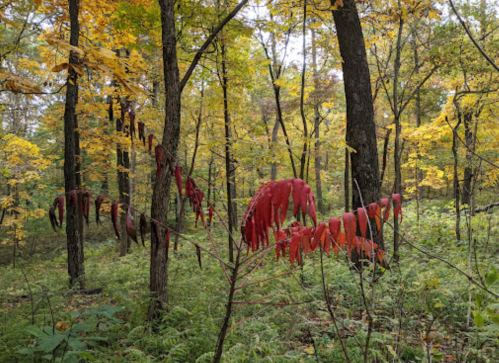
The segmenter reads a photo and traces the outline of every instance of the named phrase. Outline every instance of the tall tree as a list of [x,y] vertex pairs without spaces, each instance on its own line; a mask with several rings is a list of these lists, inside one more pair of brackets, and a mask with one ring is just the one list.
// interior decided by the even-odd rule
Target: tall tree
[[[84,285],[83,277],[84,275],[84,265],[83,245],[81,236],[79,206],[75,205],[71,197],[70,193],[77,190],[77,167],[76,152],[77,140],[76,129],[77,125],[76,114],[76,106],[78,102],[78,75],[74,68],[69,68],[66,86],[67,90],[66,95],[64,118],[64,132],[65,138],[64,161],[64,171],[66,202],[66,227],[68,258],[68,269],[71,286],[78,284],[82,289]],[[79,38],[79,4],[78,0],[69,0],[70,30],[70,45],[78,48]],[[71,49],[68,63],[78,65],[79,61],[77,52]]]
[[[160,5],[163,65],[165,92],[165,120],[161,145],[165,153],[163,160],[162,170],[167,170],[166,164],[171,158],[176,156],[177,152],[180,132],[181,116],[180,108],[181,104],[181,93],[202,56],[220,31],[239,11],[249,0],[242,0],[213,30],[196,53],[184,77],[180,81],[177,54],[177,42],[175,24],[175,0],[158,0]],[[166,310],[168,302],[167,277],[168,279],[167,268],[168,256],[167,251],[163,248],[166,230],[158,225],[155,227],[161,229],[157,233],[151,233],[150,272],[150,287],[154,300],[149,309],[149,319],[155,319],[162,310]],[[167,217],[170,195],[171,175],[165,171],[155,181],[151,205],[151,217],[167,226]],[[161,236],[159,241],[156,235]]]
[[347,119],[346,138],[348,146],[356,150],[350,154],[352,185],[352,208],[355,209],[362,206],[362,200],[365,205],[379,200],[380,195],[379,180],[379,168],[372,95],[369,68],[367,60],[364,38],[355,0],[344,0],[342,6],[337,6],[337,10],[333,11],[333,16],[336,27],[342,63],[347,112]]

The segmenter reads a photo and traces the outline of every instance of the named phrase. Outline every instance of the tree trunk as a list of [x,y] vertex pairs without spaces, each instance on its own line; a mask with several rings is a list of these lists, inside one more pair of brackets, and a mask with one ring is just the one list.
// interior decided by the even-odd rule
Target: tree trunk
[[[357,151],[350,155],[352,178],[352,208],[355,209],[362,206],[361,196],[365,205],[379,200],[380,196],[379,181],[379,168],[373,105],[369,69],[366,55],[365,44],[360,21],[354,0],[344,0],[344,6],[333,12],[334,20],[336,27],[341,56],[343,60],[342,64],[345,90],[347,113],[347,123],[346,136],[347,144]],[[360,195],[356,185],[353,181],[357,181],[360,191]]]
[[[325,214],[324,207],[322,189],[321,172],[322,168],[321,164],[322,162],[320,144],[320,115],[319,110],[320,104],[320,100],[317,96],[314,101],[314,126],[315,148],[315,173],[317,205],[318,210],[321,214]],[[315,29],[312,29],[312,45],[313,67],[313,73],[315,89],[315,92],[317,92],[320,86],[317,69],[318,68],[317,59],[317,49]]]
[[464,171],[464,176],[462,190],[462,204],[470,206],[471,205],[472,191],[472,181],[473,177],[472,166],[472,161],[473,155],[471,151],[473,144],[473,133],[471,129],[471,124],[473,116],[472,112],[467,112],[463,114],[465,135],[466,151],[466,165]]
[[[162,173],[155,181],[151,206],[151,217],[166,225],[170,195],[171,175],[168,171],[167,162],[172,156],[176,157],[180,132],[180,118],[181,94],[179,74],[177,59],[175,21],[174,7],[175,3],[173,0],[159,0],[161,14],[163,65],[165,93],[165,120],[162,144],[165,156],[162,163]],[[149,309],[149,318],[154,319],[160,317],[161,311],[167,310],[168,300],[167,282],[168,278],[167,270],[168,254],[165,247],[165,238],[166,232],[165,228],[159,226],[159,241],[155,233],[151,233],[150,268],[150,289],[154,300]]]
[[305,166],[307,153],[308,141],[308,132],[307,121],[305,116],[304,107],[305,81],[306,73],[306,33],[307,5],[307,1],[304,1],[304,6],[302,34],[302,48],[303,56],[301,78],[300,106],[300,112],[302,120],[303,128],[303,146],[301,155],[300,160],[300,173],[299,175],[300,179],[304,180]]
[[[80,289],[84,287],[83,247],[80,236],[79,223],[80,216],[78,212],[80,206],[74,206],[69,192],[77,189],[77,178],[76,169],[77,165],[76,154],[77,137],[76,132],[76,107],[78,100],[78,74],[70,67],[68,76],[64,118],[65,149],[64,156],[64,171],[66,202],[66,228],[68,259],[68,270],[71,286],[79,284]],[[69,10],[71,27],[70,34],[70,44],[77,47],[79,40],[79,6],[77,0],[69,0]],[[69,64],[78,64],[78,57],[76,52],[70,51]]]
[[[272,149],[275,150],[279,128],[280,126],[278,119],[276,119],[272,131],[271,139]],[[271,180],[275,181],[277,177],[277,164],[275,160],[275,152],[274,150],[273,156],[273,160],[274,160],[271,165]]]
[[[396,55],[394,65],[393,94],[393,105],[395,129],[394,163],[395,174],[394,187],[394,192],[402,195],[401,184],[401,163],[402,155],[400,141],[401,130],[399,100],[398,89],[399,81],[399,75],[401,64],[402,36],[404,21],[402,14],[400,12],[399,17],[399,26],[396,47]],[[394,214],[394,249],[393,254],[395,262],[398,262],[399,258],[398,252],[399,246],[399,236],[398,232],[399,220]],[[400,11],[401,4],[398,0],[398,6]]]
[[[118,143],[117,148],[118,183],[119,197],[119,202],[124,210],[130,203],[130,186],[129,175],[130,163],[129,154],[122,145]],[[130,239],[128,236],[126,226],[126,213],[121,213],[119,218],[120,240],[120,256],[124,256],[128,253],[130,245]],[[123,115],[125,115],[128,108],[128,103],[125,101],[120,101],[121,113],[123,120],[117,116],[116,121],[116,133],[125,132]]]
[[453,188],[455,204],[456,219],[455,224],[455,228],[456,238],[459,242],[461,240],[460,229],[460,192],[458,174],[458,166],[457,143],[457,130],[461,122],[460,119],[454,128],[453,128],[452,149],[453,156],[454,160]]
[[228,83],[226,57],[226,48],[225,44],[221,44],[222,66],[222,85],[224,101],[224,115],[225,141],[225,155],[226,177],[227,204],[228,216],[229,238],[229,259],[232,264],[234,261],[234,244],[233,232],[237,225],[237,204],[233,201],[237,197],[235,169],[233,158],[232,149],[231,121],[228,106]]

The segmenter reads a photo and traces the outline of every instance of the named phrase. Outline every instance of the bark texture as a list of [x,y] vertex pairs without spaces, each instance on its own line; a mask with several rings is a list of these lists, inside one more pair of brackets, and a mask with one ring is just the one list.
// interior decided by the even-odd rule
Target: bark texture
[[[177,152],[180,130],[180,118],[181,92],[176,47],[174,0],[159,0],[161,15],[162,31],[163,63],[165,94],[165,118],[162,145],[165,149],[161,176],[155,180],[151,208],[151,217],[166,225],[170,195],[171,175],[168,171],[167,162],[171,155],[175,156]],[[161,311],[167,310],[168,299],[167,280],[167,269],[168,255],[165,246],[166,230],[158,225],[160,241],[156,238],[156,233],[151,233],[150,272],[150,290],[154,298],[149,311],[149,318],[154,320]]]
[[378,154],[377,149],[370,75],[367,61],[364,38],[358,14],[354,0],[344,0],[344,6],[333,12],[334,21],[336,26],[340,52],[343,59],[342,63],[347,110],[347,123],[346,138],[348,145],[357,151],[350,154],[352,185],[352,209],[361,208],[361,196],[353,180],[358,183],[364,204],[375,202],[380,199]]
[[[77,125],[76,116],[76,107],[78,100],[78,75],[73,69],[69,69],[64,117],[64,124],[65,146],[64,155],[65,159],[64,166],[64,172],[66,199],[66,227],[68,258],[68,270],[71,286],[79,283],[79,288],[84,288],[83,246],[81,236],[78,206],[73,205],[69,192],[77,189],[77,167],[76,152],[77,140],[76,129]],[[70,32],[70,44],[73,46],[78,46],[79,38],[79,23],[78,19],[79,11],[79,4],[77,0],[69,0],[69,8],[71,29]],[[77,65],[79,61],[76,53],[71,50],[69,58],[69,63]]]

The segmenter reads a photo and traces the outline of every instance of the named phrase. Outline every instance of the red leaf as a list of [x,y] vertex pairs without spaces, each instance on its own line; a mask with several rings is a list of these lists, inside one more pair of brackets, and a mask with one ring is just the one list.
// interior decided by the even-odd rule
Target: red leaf
[[331,234],[332,239],[337,243],[339,242],[338,238],[339,234],[340,236],[341,222],[339,218],[332,217],[329,221],[329,230]]
[[179,193],[182,197],[182,179],[181,175],[182,171],[182,167],[178,166],[177,167],[174,173],[177,186]]
[[209,222],[210,226],[212,224],[213,212],[213,207],[211,204],[209,207]]
[[151,133],[148,137],[148,142],[149,152],[153,151],[152,150],[153,139],[153,135]]
[[145,246],[145,236],[147,232],[147,222],[146,217],[144,213],[141,213],[140,220],[139,228],[140,230],[141,239],[143,246],[144,248]]
[[53,204],[54,208],[57,207],[58,207],[59,215],[59,227],[62,228],[63,219],[64,213],[64,195],[60,194],[62,195],[57,196],[54,201]]
[[398,217],[399,212],[401,217],[400,221],[401,223],[403,219],[402,210],[401,199],[401,195],[399,194],[393,194],[392,197],[393,204],[394,210],[394,214],[395,218],[399,218]]
[[287,179],[284,184],[283,182],[282,189],[281,210],[281,215],[280,222],[281,226],[286,218],[287,211],[289,206],[289,198],[291,191],[291,187],[293,183],[294,179]]
[[196,250],[197,254],[199,267],[202,268],[201,257],[201,250],[198,245],[197,247],[196,245]]
[[327,236],[327,228],[324,222],[321,222],[317,228],[314,235],[314,245],[320,245],[323,250],[324,248]]
[[309,209],[309,214],[314,224],[315,227],[317,223],[316,218],[316,210],[315,199],[312,191],[310,191],[309,195],[308,193]]
[[127,234],[131,237],[134,242],[138,244],[137,237],[137,232],[136,230],[132,219],[131,210],[132,209],[128,208],[126,219],[126,226]]
[[281,207],[283,195],[283,189],[286,182],[287,181],[283,179],[273,185],[272,189],[272,204],[274,213],[273,218],[275,224],[279,229],[280,223],[280,219],[279,208]]
[[316,248],[313,247],[312,240],[312,228],[306,228],[302,231],[301,236],[301,243],[303,251],[307,256],[308,252],[312,251]]
[[368,223],[367,212],[365,208],[360,207],[360,208],[357,209],[357,213],[358,223],[360,228],[361,234],[364,238],[366,238],[367,230]]
[[294,206],[293,212],[293,216],[296,216],[301,204],[301,193],[302,189],[305,184],[304,180],[298,179],[294,179],[293,182],[293,186],[292,195]]
[[90,192],[86,191],[82,191],[84,192],[81,192],[80,206],[83,217],[86,219],[87,224],[89,223],[89,219],[90,201]]
[[117,201],[113,201],[111,208],[111,213],[112,221],[114,228],[116,234],[119,239],[120,237],[118,230],[118,203]]
[[352,213],[344,213],[343,216],[343,222],[344,228],[346,235],[347,244],[351,247],[354,243],[354,241],[356,234],[356,224],[357,226],[355,215]]
[[381,198],[381,203],[382,207],[385,207],[385,210],[383,214],[383,218],[386,222],[390,216],[390,203],[388,198],[383,198],[382,200]]
[[290,249],[289,254],[290,262],[293,266],[295,260],[298,260],[298,264],[300,264],[300,256],[299,252],[300,246],[300,241],[301,237],[300,234],[295,232],[292,236],[291,238]]
[[53,204],[50,208],[49,213],[49,219],[51,223],[52,227],[54,230],[54,232],[57,232],[56,225],[57,227],[57,218],[55,214],[55,207]]
[[308,196],[311,191],[311,189],[309,185],[308,184],[304,184],[301,191],[300,200],[300,205],[302,212],[303,215],[305,215],[307,211],[307,206]]
[[162,170],[163,154],[163,150],[161,145],[157,145],[155,148],[155,154],[157,166],[157,177],[160,181],[161,179]]
[[96,217],[96,223],[99,224],[100,222],[100,209],[103,202],[104,197],[101,195],[99,195],[95,201]]

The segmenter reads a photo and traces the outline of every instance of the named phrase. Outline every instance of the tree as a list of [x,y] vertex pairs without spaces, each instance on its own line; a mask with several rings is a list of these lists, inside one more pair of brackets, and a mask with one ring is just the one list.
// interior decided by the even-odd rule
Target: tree
[[339,6],[333,12],[333,16],[336,27],[341,56],[343,60],[342,64],[347,113],[347,119],[346,140],[349,147],[353,148],[355,152],[350,153],[352,186],[352,210],[376,201],[380,198],[378,157],[371,86],[369,66],[367,60],[364,38],[356,5],[354,0],[344,0],[343,6]]
[[[159,0],[161,16],[163,67],[165,90],[165,119],[161,146],[164,151],[165,157],[161,162],[163,170],[167,170],[166,164],[176,156],[179,141],[181,118],[180,108],[181,104],[181,93],[204,52],[227,23],[235,16],[248,0],[243,0],[216,26],[195,55],[184,77],[180,80],[177,56],[177,36],[175,26],[175,2],[171,0]],[[167,280],[168,276],[167,271],[168,256],[166,250],[162,247],[164,239],[158,240],[156,235],[165,238],[166,230],[161,230],[157,233],[151,233],[151,240],[150,289],[153,294],[154,302],[150,305],[149,314],[150,319],[156,318],[161,311],[167,309],[168,299]],[[171,175],[165,171],[158,176],[155,181],[151,205],[151,217],[163,224],[167,225],[168,206],[170,198],[169,192],[171,183]],[[158,226],[154,228],[162,228]]]
[[[77,164],[78,162],[76,158],[77,134],[76,106],[78,102],[78,74],[74,68],[69,68],[66,86],[67,90],[66,95],[64,118],[64,133],[65,137],[64,166],[65,191],[66,195],[66,227],[68,258],[68,269],[71,286],[79,284],[80,288],[84,288],[84,283],[83,279],[84,273],[84,254],[80,228],[81,218],[78,206],[74,205],[73,198],[70,197],[70,193],[77,190]],[[79,37],[79,5],[78,0],[69,0],[70,28],[70,45],[74,47],[78,47]],[[78,65],[78,55],[75,50],[71,50],[69,57],[69,64]]]

